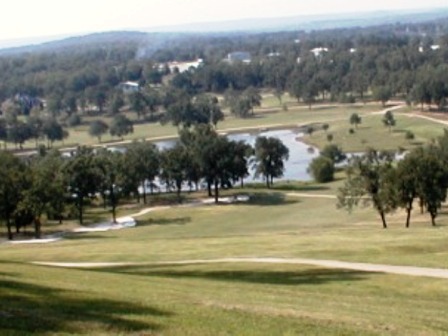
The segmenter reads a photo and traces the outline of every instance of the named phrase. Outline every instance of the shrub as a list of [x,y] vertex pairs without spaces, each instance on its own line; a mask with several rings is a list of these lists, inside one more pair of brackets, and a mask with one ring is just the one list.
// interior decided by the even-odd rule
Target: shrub
[[319,156],[310,163],[309,170],[310,173],[317,182],[321,183],[325,183],[330,182],[334,180],[334,174],[335,170],[334,163],[331,159],[323,156]]
[[70,128],[71,127],[79,126],[82,122],[81,116],[80,116],[77,114],[72,114],[67,120],[67,124]]

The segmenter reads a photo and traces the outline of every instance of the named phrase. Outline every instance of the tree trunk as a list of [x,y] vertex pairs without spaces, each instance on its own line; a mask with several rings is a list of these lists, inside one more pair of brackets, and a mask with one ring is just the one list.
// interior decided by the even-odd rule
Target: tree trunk
[[142,184],[143,192],[143,200],[145,205],[147,204],[146,185],[145,180]]
[[431,223],[434,228],[436,225],[435,219],[437,215],[438,214],[431,211],[430,213],[431,219]]
[[244,178],[241,177],[240,181],[240,185],[243,190],[244,187]]
[[35,237],[36,239],[40,239],[41,237],[41,222],[39,217],[37,217],[34,219],[35,229]]
[[406,224],[406,228],[409,228],[410,226],[410,221],[412,209],[412,205],[410,206],[408,206],[406,210],[407,212]]
[[207,184],[208,194],[209,197],[212,197],[212,188],[211,181],[209,180],[207,180]]
[[79,215],[79,219],[80,225],[83,225],[83,197],[79,197],[78,204]]
[[10,220],[8,217],[6,220],[6,224],[8,232],[8,238],[9,240],[13,240],[13,235],[12,233]]
[[218,181],[216,178],[214,182],[215,196],[214,194],[215,198],[215,203],[218,204],[219,200],[219,194]]
[[270,186],[269,181],[270,183],[269,175],[266,175],[266,185],[269,190]]
[[387,229],[387,225],[385,217],[385,213],[382,211],[381,210],[380,214],[384,230],[385,229]]

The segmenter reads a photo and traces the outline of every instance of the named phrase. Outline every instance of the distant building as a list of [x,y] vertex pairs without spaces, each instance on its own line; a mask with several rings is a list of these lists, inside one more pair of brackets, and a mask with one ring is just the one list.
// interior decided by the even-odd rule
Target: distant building
[[271,58],[276,57],[278,57],[282,55],[278,52],[272,52],[268,54],[267,57]]
[[314,54],[315,57],[317,57],[321,56],[324,52],[328,52],[328,48],[320,47],[316,48],[315,48],[309,51]]
[[140,85],[136,82],[129,81],[121,83],[118,86],[122,91],[125,94],[129,94],[137,92],[140,90]]
[[249,52],[245,52],[237,51],[239,52],[235,52],[229,53],[226,60],[230,63],[240,62],[245,63],[250,63],[251,61],[251,55]]
[[177,69],[179,73],[182,73],[190,70],[191,69],[196,69],[203,65],[204,63],[203,59],[198,59],[194,61],[182,62],[172,62],[168,63],[168,66],[171,72],[173,72]]
[[348,51],[351,53],[356,53],[357,51],[357,49],[356,48],[352,48]]
[[432,45],[430,46],[431,50],[436,51],[434,50],[439,50],[440,49],[440,45]]

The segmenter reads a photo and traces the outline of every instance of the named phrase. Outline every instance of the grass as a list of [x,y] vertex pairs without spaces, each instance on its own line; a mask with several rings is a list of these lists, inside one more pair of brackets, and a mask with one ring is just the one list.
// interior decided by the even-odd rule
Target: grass
[[[335,182],[328,184],[281,182],[268,191],[260,184],[249,184],[245,190],[226,190],[222,195],[247,194],[252,198],[248,204],[214,205],[199,207],[180,207],[152,212],[138,219],[138,227],[130,229],[73,236],[50,245],[0,245],[0,333],[7,335],[41,334],[184,335],[437,335],[448,334],[448,322],[442,312],[448,310],[448,290],[446,280],[332,269],[308,266],[242,263],[119,267],[93,270],[61,269],[32,265],[31,261],[115,262],[120,261],[166,261],[231,257],[298,257],[430,267],[448,268],[448,207],[442,209],[436,229],[431,227],[429,216],[414,212],[410,229],[404,229],[405,215],[400,211],[387,217],[390,228],[383,231],[378,217],[371,208],[358,208],[351,214],[336,208],[334,199],[306,198],[294,194],[335,194],[344,181],[339,173]],[[368,116],[377,106],[316,109],[309,112],[303,108],[277,113],[259,112],[259,117],[243,120],[230,118],[222,124],[228,127],[289,123],[328,122],[336,143],[341,144],[345,150],[358,151],[363,138],[382,148],[407,147],[404,132],[410,129],[416,136],[415,142],[426,142],[442,133],[443,128],[428,121],[396,115],[397,127],[391,133],[381,125],[381,116]],[[355,111],[363,115],[363,124],[355,134],[347,138],[348,116]],[[97,206],[86,211],[87,224],[110,218],[110,212]],[[320,147],[326,142],[325,132],[320,131],[305,139]],[[74,221],[61,227],[54,223],[44,227],[44,233],[75,227]],[[119,215],[127,215],[138,211],[143,205],[120,206]],[[151,199],[152,204],[169,204],[173,201],[170,195]],[[186,194],[187,200],[204,194]]]
[[[300,125],[338,120],[347,120],[352,113],[356,112],[362,114],[380,110],[380,105],[364,105],[325,107],[314,106],[311,111],[305,106],[296,106],[290,107],[288,111],[284,111],[278,107],[267,109],[260,109],[256,110],[254,116],[245,119],[237,118],[227,115],[225,120],[218,124],[218,131],[227,132],[243,131],[245,129],[260,129],[274,127],[295,127]],[[134,125],[134,133],[124,137],[124,140],[155,139],[177,137],[177,128],[170,125],[163,126],[158,123],[143,123]],[[98,139],[91,137],[88,133],[88,123],[69,129],[70,136],[62,142],[55,142],[54,146],[58,148],[65,147],[74,147],[80,145],[99,145]],[[110,142],[120,141],[121,139],[106,134],[102,138],[102,143],[106,144]],[[29,149],[35,149],[35,140],[24,143],[24,148]],[[112,119],[111,117],[103,117],[101,118],[109,124]],[[87,121],[95,119],[90,116]],[[14,148],[9,143],[8,148]]]
[[[356,128],[350,125],[347,119],[329,123],[329,129],[326,133],[321,130],[310,135],[303,137],[306,143],[322,148],[329,143],[327,139],[327,133],[333,135],[333,143],[340,145],[345,152],[360,152],[370,147],[387,150],[398,150],[402,148],[409,149],[414,148],[435,139],[443,134],[443,130],[445,126],[431,121],[404,115],[394,115],[398,124],[390,130],[382,125],[382,115],[363,115],[362,124]],[[405,137],[406,131],[410,131],[414,133],[416,139],[408,140]],[[350,128],[354,129],[354,134],[349,133]]]
[[[304,257],[418,266],[448,267],[448,217],[444,208],[437,228],[431,228],[428,216],[415,214],[411,229],[404,229],[404,214],[400,212],[388,217],[391,228],[383,231],[375,213],[370,209],[359,209],[351,215],[335,207],[335,200],[295,197],[290,193],[333,194],[341,183],[340,179],[330,184],[299,183],[287,182],[276,184],[274,189],[266,190],[256,183],[243,190],[228,190],[223,194],[243,193],[251,195],[251,203],[188,208],[180,207],[151,213],[139,219],[137,228],[75,236],[50,245],[0,245],[0,333],[9,335],[36,334],[67,334],[260,335],[338,335],[434,335],[448,333],[448,322],[440,312],[448,309],[448,291],[445,280],[341,270],[307,266],[245,263],[119,267],[94,270],[61,269],[32,265],[29,261],[149,261],[261,256],[284,257]],[[122,207],[122,214],[136,210]]]

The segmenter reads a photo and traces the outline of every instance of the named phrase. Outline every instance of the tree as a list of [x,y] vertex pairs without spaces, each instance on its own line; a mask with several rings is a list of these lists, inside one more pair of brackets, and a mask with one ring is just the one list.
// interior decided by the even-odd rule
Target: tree
[[203,95],[198,97],[194,103],[194,107],[199,115],[204,116],[201,119],[207,120],[208,123],[212,125],[216,128],[218,122],[224,120],[224,115],[219,105],[219,103],[216,97],[212,97],[205,95]]
[[325,123],[322,125],[322,130],[326,131],[325,132],[326,134],[329,128],[329,124]]
[[362,123],[362,119],[357,113],[354,113],[350,116],[349,123],[350,121],[350,125],[354,125],[356,129],[357,127],[358,129],[358,125]]
[[243,96],[249,103],[250,109],[253,116],[254,112],[254,107],[258,107],[261,106],[262,97],[259,92],[259,90],[252,86],[250,86],[243,92]]
[[333,181],[335,169],[333,161],[327,157],[322,155],[312,160],[309,167],[309,171],[315,180],[319,183],[325,183]]
[[116,209],[119,203],[119,201],[123,193],[123,185],[125,180],[124,173],[127,168],[125,164],[124,155],[118,152],[112,152],[106,149],[102,149],[95,157],[95,165],[98,170],[98,176],[101,182],[97,183],[103,187],[103,195],[107,198],[108,202],[112,209],[112,222],[117,224],[116,217]]
[[131,93],[129,96],[130,109],[136,112],[139,119],[143,114],[143,117],[146,113],[147,106],[144,94],[142,92],[138,91],[138,92]]
[[446,199],[447,195],[448,179],[448,174],[445,163],[442,159],[443,155],[440,149],[434,146],[430,146],[417,153],[418,153],[417,180],[417,193],[421,200],[421,204],[425,206],[431,217],[431,222],[434,227],[436,225],[435,221],[442,204]]
[[56,119],[52,118],[49,118],[44,121],[42,128],[42,133],[46,136],[48,144],[49,149],[55,141],[62,141],[65,137],[69,136],[68,135],[64,130],[62,126]]
[[14,143],[19,145],[21,150],[23,148],[23,144],[28,140],[32,138],[33,134],[33,132],[29,125],[19,120],[17,120],[17,121],[10,125],[8,129],[7,130],[7,136],[8,140]]
[[256,176],[264,176],[268,188],[270,188],[273,182],[273,179],[283,176],[284,170],[284,161],[289,159],[289,149],[279,139],[271,137],[257,137],[255,144],[255,158]]
[[5,150],[7,146],[8,133],[7,130],[7,125],[5,120],[4,119],[0,119],[0,141],[3,141]]
[[413,151],[406,155],[404,159],[398,162],[396,172],[395,186],[397,193],[398,206],[405,208],[407,214],[406,221],[406,227],[409,228],[410,224],[411,213],[413,208],[414,199],[418,196],[419,166],[422,155],[422,149],[420,148]]
[[382,121],[384,125],[385,126],[389,128],[389,132],[392,130],[390,129],[396,125],[396,121],[392,112],[393,111],[386,111],[386,112],[383,117]]
[[108,131],[109,127],[103,120],[95,120],[91,122],[89,126],[89,135],[93,137],[97,137],[100,144],[101,142],[101,137]]
[[66,186],[62,168],[63,162],[59,153],[55,151],[48,154],[43,157],[39,157],[32,162],[29,174],[29,186],[23,193],[23,197],[17,206],[18,210],[31,215],[33,221],[35,226],[35,238],[41,238],[41,218],[44,213],[58,213],[58,217],[62,218],[62,211],[64,206]]
[[19,159],[8,152],[0,151],[0,200],[1,198],[0,207],[0,218],[6,225],[8,233],[8,239],[13,240],[12,225],[13,216],[22,198],[22,193],[28,184],[26,178],[28,174],[28,170],[24,163]]
[[75,157],[67,161],[63,169],[67,179],[67,183],[72,197],[76,200],[75,204],[78,211],[78,216],[80,224],[83,225],[83,212],[85,199],[94,195],[101,180],[100,172],[98,171],[98,167],[96,166],[93,152],[90,148],[84,147],[80,147],[77,151]]
[[327,134],[327,141],[331,143],[332,142],[334,138],[333,134]]
[[182,201],[180,196],[182,188],[182,184],[186,179],[186,171],[189,165],[188,158],[185,148],[179,143],[178,143],[172,148],[167,149],[161,153],[161,158],[160,165],[161,173],[160,175],[167,185],[170,190],[172,184],[175,186],[179,203]]
[[146,189],[146,183],[150,182],[151,188],[151,194],[153,189],[152,186],[156,177],[159,173],[160,165],[160,154],[158,148],[153,143],[147,142],[133,142],[129,147],[125,155],[125,159],[127,166],[127,174],[130,178],[130,180],[134,180],[139,184],[132,189],[138,192],[138,185],[142,186],[144,205],[147,202],[146,197],[147,194]]
[[132,133],[133,133],[133,125],[132,123],[126,116],[122,115],[119,115],[115,116],[109,129],[109,131],[112,136],[116,136],[122,138],[126,135]]
[[364,205],[372,204],[381,217],[383,228],[387,228],[386,214],[396,209],[397,205],[397,200],[393,177],[395,176],[392,164],[392,155],[384,152],[380,153],[373,149],[369,149],[365,154],[360,157],[354,157],[347,168],[347,179],[343,187],[339,190],[338,199],[338,207],[346,208],[350,211],[362,201]]
[[326,145],[321,152],[320,155],[329,159],[336,164],[343,162],[347,157],[340,147],[334,144],[329,144],[331,145]]
[[378,86],[373,89],[373,98],[376,100],[381,102],[383,106],[384,108],[385,106],[387,101],[392,97],[392,93],[390,87],[386,86]]

